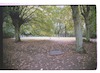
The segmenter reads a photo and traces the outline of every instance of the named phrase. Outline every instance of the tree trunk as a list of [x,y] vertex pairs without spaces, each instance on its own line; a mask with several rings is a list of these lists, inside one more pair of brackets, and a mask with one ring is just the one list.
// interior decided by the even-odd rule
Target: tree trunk
[[89,18],[90,6],[86,5],[87,6],[82,6],[81,11],[82,17],[83,15],[86,26],[86,35],[85,38],[86,36],[86,41],[90,41],[90,37],[89,28],[90,30],[89,25],[90,25],[89,22]]
[[65,26],[65,38],[66,36],[66,24]]
[[80,53],[85,53],[85,51],[83,47],[83,43],[82,34],[81,24],[80,20],[81,22],[79,14],[78,6],[71,6],[72,10],[72,15],[74,23],[75,34],[76,38],[76,51]]
[[60,24],[58,22],[58,37],[60,37]]
[[85,18],[86,28],[86,41],[90,41],[90,35],[89,32],[90,34],[89,29],[90,29],[89,26],[89,22],[88,18],[89,17]]
[[20,42],[21,41],[20,38],[20,26],[17,24],[15,24],[15,42]]

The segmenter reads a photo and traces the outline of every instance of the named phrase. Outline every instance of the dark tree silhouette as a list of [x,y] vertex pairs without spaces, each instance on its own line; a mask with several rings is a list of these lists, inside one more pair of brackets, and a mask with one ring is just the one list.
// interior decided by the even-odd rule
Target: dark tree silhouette
[[3,63],[3,48],[2,44],[3,46],[3,42],[2,37],[3,39],[2,33],[3,35],[2,31],[3,19],[3,7],[0,7],[0,69],[2,69]]

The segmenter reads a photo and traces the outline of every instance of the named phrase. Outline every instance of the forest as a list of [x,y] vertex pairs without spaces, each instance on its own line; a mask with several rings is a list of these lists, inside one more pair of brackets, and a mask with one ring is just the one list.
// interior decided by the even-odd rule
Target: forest
[[94,5],[65,5],[60,6],[54,5],[38,5],[36,6],[4,6],[0,7],[0,22],[1,20],[0,26],[2,27],[3,41],[3,68],[6,69],[33,69],[31,70],[36,69],[41,70],[39,69],[48,70],[59,70],[65,69],[63,70],[84,69],[96,69],[97,63],[96,58],[97,60],[96,41],[97,36],[96,23],[96,6]]

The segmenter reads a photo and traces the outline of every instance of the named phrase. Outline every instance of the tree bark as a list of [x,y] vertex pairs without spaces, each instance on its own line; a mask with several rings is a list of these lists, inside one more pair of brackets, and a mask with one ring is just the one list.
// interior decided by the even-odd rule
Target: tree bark
[[89,28],[90,30],[89,25],[89,21],[88,17],[85,18],[86,28],[86,41],[90,41],[90,35]]
[[86,26],[86,33],[85,38],[86,36],[86,41],[90,41],[90,34],[89,30],[90,32],[89,24],[90,26],[89,22],[89,18],[90,6],[86,5],[87,6],[82,6],[81,11],[81,13],[84,18],[84,19]]
[[17,23],[15,26],[15,42],[20,42],[21,41],[20,38],[20,27]]
[[66,32],[67,34],[66,29],[66,24],[65,27],[65,38],[66,36]]
[[74,5],[76,6],[71,6],[72,10],[72,15],[74,23],[74,27],[76,39],[76,51],[80,53],[85,53],[85,51],[83,47],[83,42],[82,35],[81,22],[80,23],[81,20],[80,19],[78,6]]

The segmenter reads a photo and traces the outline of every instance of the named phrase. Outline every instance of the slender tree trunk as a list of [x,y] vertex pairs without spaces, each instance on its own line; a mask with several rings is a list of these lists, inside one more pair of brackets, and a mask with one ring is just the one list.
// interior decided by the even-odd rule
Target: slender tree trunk
[[86,41],[90,41],[90,37],[89,28],[90,30],[89,25],[90,25],[89,22],[89,16],[90,10],[90,6],[86,5],[87,6],[82,6],[81,11],[82,17],[83,15],[86,26]]
[[21,41],[20,38],[20,26],[17,21],[13,20],[13,24],[15,28],[15,42],[20,42]]
[[89,22],[88,17],[85,18],[86,28],[86,41],[90,41],[90,35],[89,28],[90,30],[89,26]]
[[58,22],[58,38],[60,35],[60,24]]
[[81,24],[80,20],[81,22],[79,14],[78,6],[74,5],[76,6],[71,6],[72,10],[72,14],[74,23],[75,34],[76,38],[76,51],[80,53],[85,53],[85,50],[83,48],[83,44],[82,33]]
[[3,19],[3,7],[0,7],[0,69],[3,69],[3,35],[2,31]]
[[65,26],[65,38],[66,36],[66,24]]
[[15,42],[20,42],[21,41],[20,38],[20,27],[21,26],[17,25],[15,27]]

